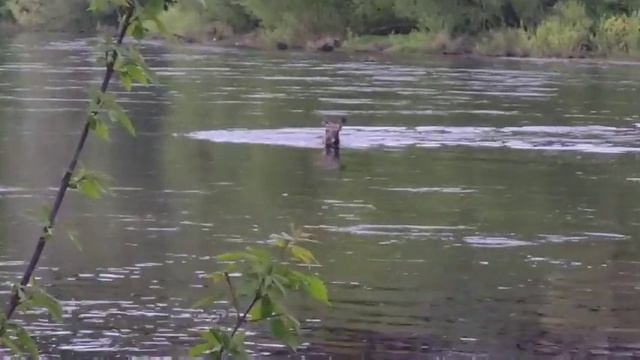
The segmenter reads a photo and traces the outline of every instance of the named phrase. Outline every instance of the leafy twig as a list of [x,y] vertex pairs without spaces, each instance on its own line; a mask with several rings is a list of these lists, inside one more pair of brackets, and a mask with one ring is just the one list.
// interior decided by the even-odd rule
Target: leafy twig
[[[90,129],[90,121],[86,121],[77,144],[71,160],[64,175],[63,176],[55,198],[53,206],[48,216],[48,224],[43,227],[42,233],[39,237],[30,261],[23,274],[18,288],[25,288],[31,280],[34,272],[41,257],[47,241],[51,236],[57,217],[76,168],[81,154],[87,140]],[[122,20],[118,34],[116,43],[120,45],[125,37],[136,7],[129,3]],[[100,88],[100,92],[104,94],[107,90],[114,73],[115,62],[118,55],[114,49],[107,63],[106,70]],[[20,297],[18,291],[14,290],[11,297],[8,302],[5,311],[5,319],[10,319],[20,303]],[[7,330],[7,322],[4,322],[0,328],[0,336],[4,335]]]
[[[217,261],[229,263],[224,272],[218,271],[208,276],[215,283],[226,280],[233,306],[237,312],[235,324],[231,330],[212,328],[201,334],[203,342],[191,348],[190,356],[196,357],[209,353],[217,359],[222,359],[224,355],[243,357],[247,355],[243,348],[244,336],[240,329],[250,323],[269,323],[272,335],[293,350],[299,345],[300,323],[293,315],[288,312],[284,301],[289,291],[302,291],[321,303],[329,305],[326,286],[322,280],[313,274],[306,274],[293,269],[296,264],[316,264],[317,260],[311,251],[298,245],[301,241],[312,241],[307,234],[298,229],[292,228],[291,234],[283,233],[271,236],[272,243],[268,250],[249,247],[244,251],[226,253],[217,256]],[[250,288],[250,292],[237,293],[228,272],[239,271],[243,274],[239,278],[243,289]],[[239,310],[239,297],[246,298],[252,299],[244,312]],[[207,301],[211,298],[205,298],[199,302]]]

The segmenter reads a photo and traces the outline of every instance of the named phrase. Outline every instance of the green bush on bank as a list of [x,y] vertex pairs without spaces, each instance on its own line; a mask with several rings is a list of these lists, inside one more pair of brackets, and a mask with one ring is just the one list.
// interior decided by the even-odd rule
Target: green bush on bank
[[505,29],[491,31],[481,36],[478,40],[475,47],[475,52],[481,55],[492,56],[523,57],[531,56],[532,47],[531,45],[532,41],[530,36],[523,28],[507,28]]
[[636,55],[640,54],[640,18],[636,16],[630,17],[626,15],[616,16],[614,15],[602,20],[597,29],[595,40],[598,50],[602,54],[632,54]]
[[415,21],[399,15],[395,10],[395,0],[351,0],[352,4],[349,10],[350,14],[348,21],[348,30],[357,34],[386,35],[391,33],[395,30],[409,30],[416,25]]
[[[237,4],[232,0],[182,0],[176,5],[161,14],[159,18],[169,34],[181,39],[200,42],[223,39],[234,34],[247,32],[253,30],[257,26],[254,19],[244,12],[244,8]],[[159,32],[154,23],[150,21],[145,24],[151,32]]]
[[0,0],[0,21],[12,21],[13,17],[10,9],[6,0]]
[[[207,31],[206,26],[207,23],[202,12],[183,3],[173,7],[159,15],[159,19],[165,26],[168,33],[179,37],[197,40],[206,40],[206,35]],[[157,31],[153,22],[149,22],[147,25],[153,31]]]
[[458,37],[454,38],[444,31],[436,33],[420,31],[415,31],[408,34],[394,34],[383,36],[373,36],[369,35],[348,37],[343,46],[346,51],[365,52],[415,53],[442,54],[464,54],[472,52],[472,48],[471,39],[467,37]]
[[[318,48],[334,39],[346,39],[346,47],[351,50],[365,51],[415,52],[456,54],[469,52],[493,56],[537,56],[573,57],[591,55],[640,56],[640,0],[482,0],[464,1],[442,0],[180,0],[178,5],[162,16],[171,33],[184,38],[197,41],[217,40],[236,34],[253,34],[236,41],[244,45],[272,47],[281,41],[291,47]],[[11,19],[21,26],[41,30],[75,30],[93,28],[98,20],[114,20],[113,16],[102,19],[86,14],[87,0],[0,0],[0,18]]]
[[555,9],[554,14],[547,18],[538,26],[532,39],[533,43],[533,50],[537,56],[552,57],[566,57],[582,55],[591,48],[591,28],[593,21],[587,14],[585,6],[580,2],[576,0],[571,0],[559,3]]
[[[583,56],[595,50],[602,54],[610,53],[631,54],[638,45],[638,33],[632,30],[637,23],[631,14],[640,10],[640,0],[499,0],[481,0],[470,2],[443,0],[284,0],[277,1],[258,0],[208,0],[215,5],[209,9],[216,20],[231,24],[234,30],[239,31],[258,28],[267,44],[283,42],[293,46],[328,35],[347,38],[345,45],[349,50],[362,51],[417,52],[438,53],[474,53],[493,56],[535,56],[572,57]],[[394,34],[398,29],[407,30],[413,27],[420,29],[405,35]],[[379,33],[392,33],[387,36],[370,36]],[[596,14],[608,14],[603,19],[596,18]]]
[[49,30],[53,31],[64,30],[85,30],[95,26],[95,18],[87,13],[88,4],[86,0],[4,0],[4,6],[5,12],[11,16],[18,24],[24,27],[42,30]]
[[307,40],[318,36],[343,34],[347,26],[350,5],[350,1],[340,0],[298,0],[276,1],[254,0],[238,0],[253,17],[259,19],[260,27],[273,39],[296,45],[303,45]]
[[219,22],[227,25],[236,33],[242,33],[254,30],[258,25],[258,19],[251,15],[242,4],[234,0],[205,0],[205,7],[204,11],[208,20],[215,22]]

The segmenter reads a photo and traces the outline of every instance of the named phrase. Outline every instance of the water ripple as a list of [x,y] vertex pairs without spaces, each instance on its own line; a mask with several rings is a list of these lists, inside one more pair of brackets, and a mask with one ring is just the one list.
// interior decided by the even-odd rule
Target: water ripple
[[[402,127],[347,127],[342,131],[341,144],[344,148],[365,149],[377,147],[384,148],[402,148],[410,146],[425,147],[455,146],[504,148],[540,151],[567,151],[615,154],[640,152],[640,131],[638,127],[629,128],[602,126],[548,126],[498,127],[467,127],[425,126],[412,128]],[[199,131],[186,134],[189,138],[218,142],[273,145],[306,148],[321,147],[323,130],[319,128],[242,129],[235,128],[219,130]]]

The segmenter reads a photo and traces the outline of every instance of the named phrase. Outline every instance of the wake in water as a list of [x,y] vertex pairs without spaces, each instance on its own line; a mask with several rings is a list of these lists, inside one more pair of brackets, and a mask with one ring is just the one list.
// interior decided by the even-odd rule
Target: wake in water
[[[453,146],[506,148],[528,150],[569,151],[616,154],[640,152],[640,128],[622,128],[602,126],[553,126],[495,127],[460,127],[427,126],[414,128],[400,127],[347,127],[341,133],[341,147],[356,149],[379,148],[397,149],[410,146],[427,147]],[[185,134],[189,138],[218,142],[274,145],[304,148],[319,148],[322,144],[323,129],[317,128],[244,129],[236,128],[220,130],[200,131]]]

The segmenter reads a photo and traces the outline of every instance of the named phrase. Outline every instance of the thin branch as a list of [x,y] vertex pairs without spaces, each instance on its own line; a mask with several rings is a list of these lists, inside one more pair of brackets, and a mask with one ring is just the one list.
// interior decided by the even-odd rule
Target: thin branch
[[241,317],[238,317],[236,324],[231,334],[232,339],[233,338],[239,329],[246,321],[247,316],[256,304],[261,298],[261,295],[259,291],[257,291],[252,301],[246,310]]
[[230,291],[232,300],[232,304],[239,315],[240,312],[239,303],[238,301],[236,292],[232,284],[231,279],[228,272],[224,271],[224,275]]
[[[231,333],[230,338],[234,337],[242,325],[247,322],[247,317],[253,308],[262,297],[261,292],[263,282],[261,282],[257,290],[253,299],[249,305],[246,310],[242,315],[237,317],[236,323]],[[223,359],[224,349],[223,347],[218,354],[218,359]],[[229,276],[228,278],[226,271],[225,274],[229,282]]]
[[[55,225],[56,219],[67,191],[73,174],[77,166],[82,151],[85,145],[90,129],[90,123],[88,119],[85,123],[71,160],[64,175],[63,176],[52,207],[48,217],[48,225],[43,228],[43,231],[38,240],[30,261],[24,272],[20,283],[20,287],[25,287],[30,281],[40,259],[48,238]],[[118,45],[122,44],[124,38],[134,13],[135,7],[133,4],[129,4],[121,22],[117,40]],[[100,90],[104,94],[107,90],[111,79],[113,75],[117,52],[113,51],[111,59],[107,62],[106,69]],[[7,305],[5,311],[5,320],[11,318],[20,302],[18,291],[14,291]],[[6,322],[0,329],[0,337],[6,332]]]

